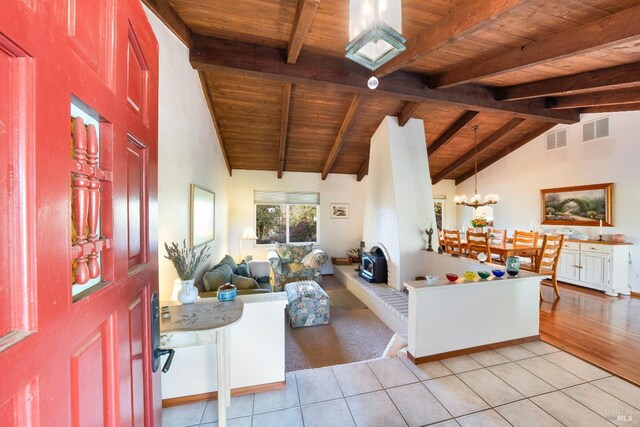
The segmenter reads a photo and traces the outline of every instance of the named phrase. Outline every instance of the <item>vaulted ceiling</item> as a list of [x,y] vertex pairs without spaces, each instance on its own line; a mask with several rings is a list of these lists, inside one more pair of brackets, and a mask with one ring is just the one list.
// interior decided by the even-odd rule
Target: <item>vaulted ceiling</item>
[[189,48],[191,65],[199,72],[228,169],[277,170],[279,178],[287,171],[320,172],[324,178],[330,173],[357,174],[359,181],[367,173],[370,138],[385,115],[397,116],[401,126],[414,117],[424,121],[432,180],[451,179],[461,182],[473,175],[473,125],[479,125],[477,153],[480,170],[558,124],[578,123],[581,113],[640,109],[640,0],[402,0],[403,34],[407,39],[407,50],[376,71],[381,83],[374,92],[365,87],[371,72],[343,57],[348,38],[348,0],[143,0]]

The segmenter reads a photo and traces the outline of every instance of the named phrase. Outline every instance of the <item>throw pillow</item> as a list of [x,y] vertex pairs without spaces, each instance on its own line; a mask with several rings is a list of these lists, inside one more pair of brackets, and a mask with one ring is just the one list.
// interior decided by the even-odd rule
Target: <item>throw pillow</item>
[[231,282],[238,290],[249,289],[261,289],[257,283],[254,279],[241,276],[236,274],[231,274]]
[[240,276],[247,277],[247,278],[251,277],[248,265],[243,261],[242,263],[238,265],[236,270],[235,273],[236,274]]
[[231,268],[232,272],[235,272],[237,268],[237,265],[234,259],[229,255],[225,255],[225,257],[213,268],[216,268],[224,264],[228,265]]
[[277,243],[275,248],[276,252],[284,262],[301,262],[304,257],[312,250],[314,244],[301,245],[287,244]]
[[221,286],[230,281],[233,272],[229,266],[225,264],[221,264],[221,265],[209,271],[204,275],[203,280],[205,291],[216,291]]

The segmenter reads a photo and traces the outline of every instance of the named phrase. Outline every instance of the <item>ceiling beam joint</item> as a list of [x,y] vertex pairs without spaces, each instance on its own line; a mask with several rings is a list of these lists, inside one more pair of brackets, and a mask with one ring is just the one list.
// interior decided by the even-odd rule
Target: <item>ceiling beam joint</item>
[[322,0],[298,0],[298,4],[295,19],[290,34],[287,52],[287,64],[295,64],[301,51],[308,33],[310,29],[321,1]]

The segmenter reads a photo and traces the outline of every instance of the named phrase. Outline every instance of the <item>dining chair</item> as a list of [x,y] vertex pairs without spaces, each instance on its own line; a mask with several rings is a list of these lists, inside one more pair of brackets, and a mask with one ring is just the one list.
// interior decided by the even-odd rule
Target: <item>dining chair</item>
[[[557,281],[557,270],[559,259],[563,245],[564,239],[564,235],[545,235],[543,238],[542,247],[538,254],[536,272],[546,276],[551,276],[551,283],[557,298],[561,298],[560,297]],[[542,280],[541,285],[546,285]],[[541,290],[540,295],[542,300],[542,292]]]
[[[530,232],[515,230],[513,238],[513,246],[514,252],[517,256],[518,250],[530,248],[536,248],[538,240],[538,232]],[[521,261],[520,268],[526,270],[535,271],[536,265],[536,251],[532,251],[531,253],[523,256],[519,256]]]
[[489,239],[489,232],[477,232],[469,231],[467,234],[467,250],[468,256],[472,258],[477,259],[480,253],[485,253],[487,257],[487,260],[491,260],[491,253]]
[[[497,229],[491,228],[488,230],[490,239],[490,245],[505,245],[507,241],[507,229]],[[504,263],[505,262],[503,254],[492,254],[492,261]]]
[[443,230],[443,236],[445,252],[449,254],[456,255],[464,255],[459,230]]

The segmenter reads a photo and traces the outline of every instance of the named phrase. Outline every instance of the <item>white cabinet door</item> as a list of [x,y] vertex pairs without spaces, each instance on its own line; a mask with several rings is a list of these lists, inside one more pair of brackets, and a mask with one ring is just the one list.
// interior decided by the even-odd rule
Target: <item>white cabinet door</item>
[[582,252],[580,256],[580,280],[588,286],[602,289],[607,288],[608,277],[609,255],[605,254],[593,252]]
[[558,270],[557,274],[558,280],[570,282],[575,282],[580,280],[580,252],[574,250],[564,249],[561,253],[558,263]]

